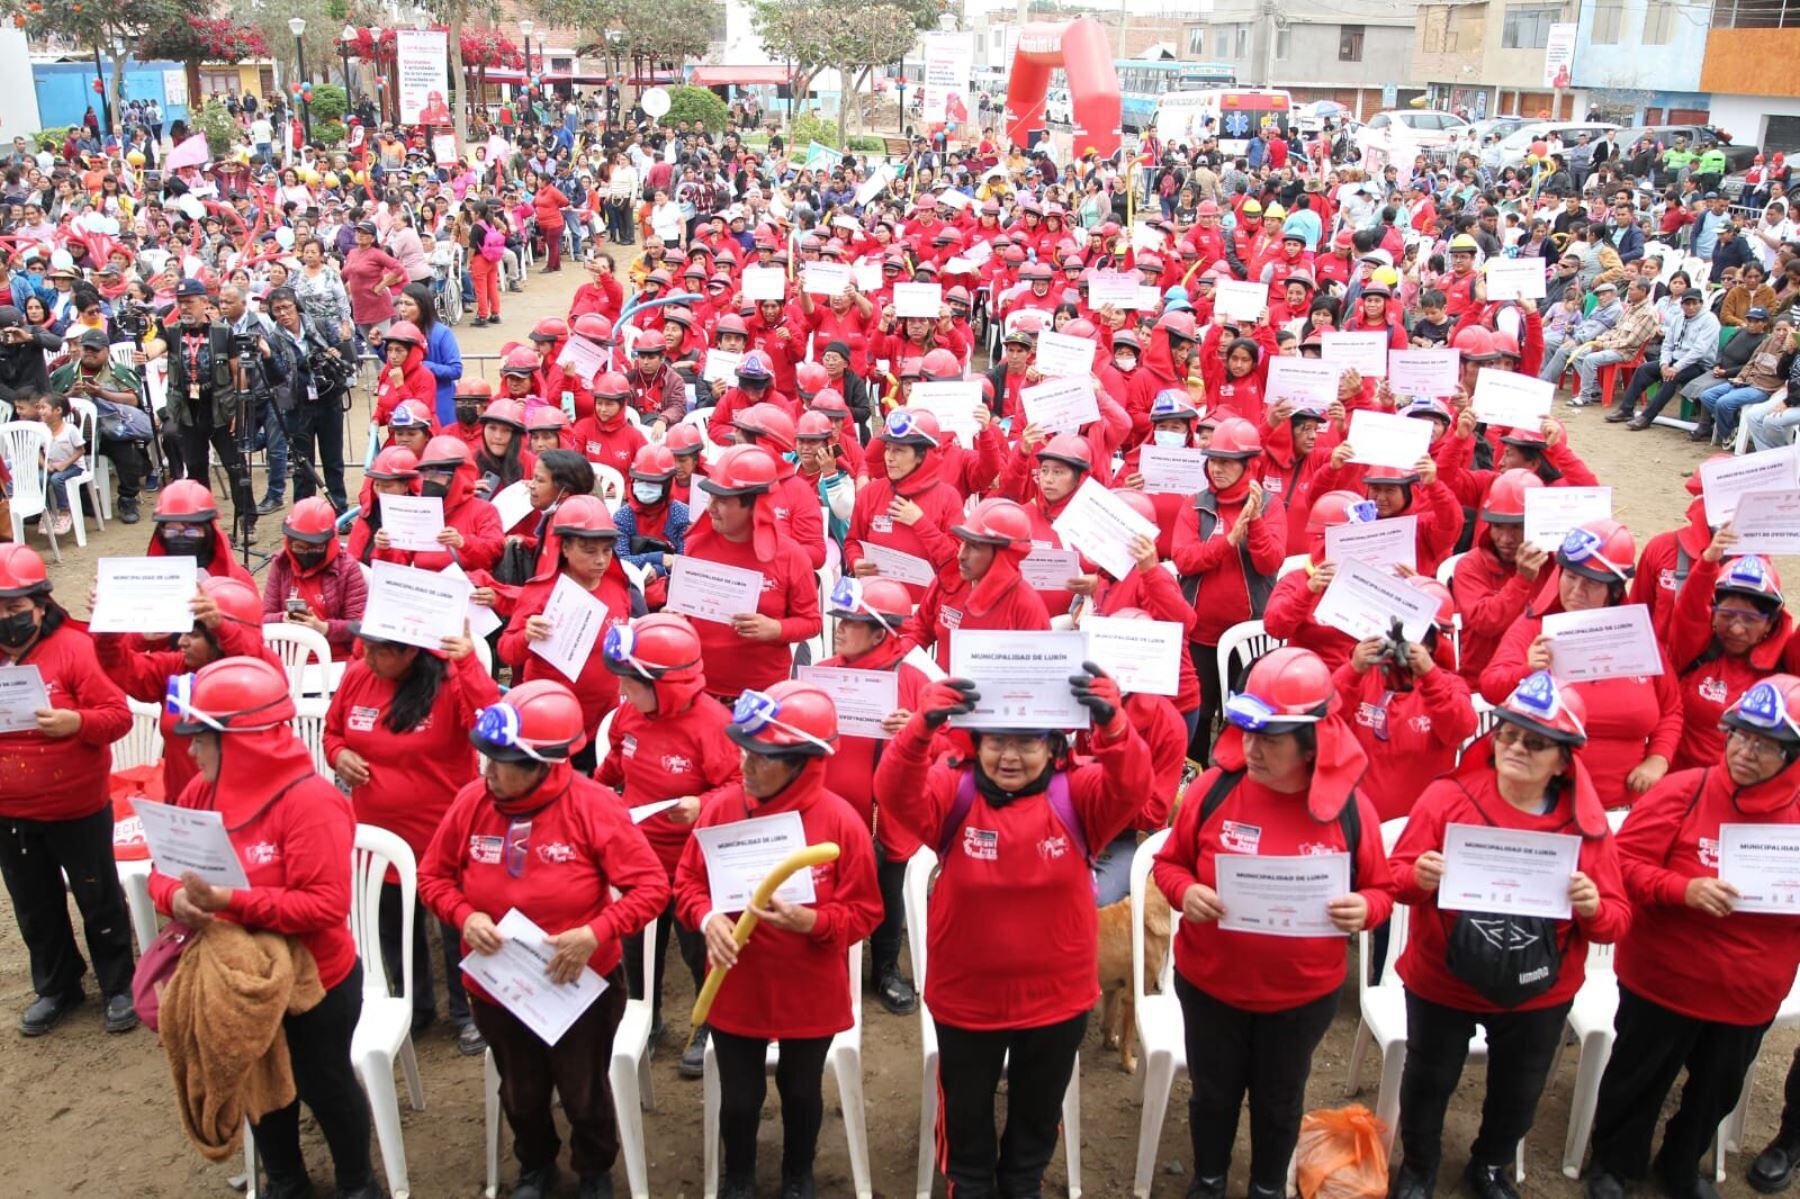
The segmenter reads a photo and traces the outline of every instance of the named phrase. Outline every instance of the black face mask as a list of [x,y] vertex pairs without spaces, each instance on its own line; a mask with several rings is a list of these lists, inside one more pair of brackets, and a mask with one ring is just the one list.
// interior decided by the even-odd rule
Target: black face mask
[[164,535],[161,540],[166,553],[171,556],[182,556],[196,558],[204,567],[212,556],[212,540],[204,535],[190,535],[174,536]]
[[36,608],[31,608],[0,619],[0,646],[13,647],[22,647],[29,643],[36,634],[38,627]]
[[455,407],[456,420],[459,424],[472,427],[476,422],[479,414],[477,406],[473,404],[465,404],[457,403]]
[[324,562],[328,552],[322,548],[308,551],[289,550],[298,568],[302,571],[310,571],[316,568]]
[[421,495],[426,497],[445,498],[450,487],[446,482],[428,481],[421,484]]

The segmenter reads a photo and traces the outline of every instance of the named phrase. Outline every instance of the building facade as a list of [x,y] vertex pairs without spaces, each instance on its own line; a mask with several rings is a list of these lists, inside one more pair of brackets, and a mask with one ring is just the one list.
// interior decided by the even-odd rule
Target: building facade
[[1421,93],[1404,67],[1411,62],[1413,9],[1409,3],[1373,3],[1368,0],[1335,0],[1330,4],[1305,1],[1277,4],[1270,0],[1218,0],[1211,12],[1187,22],[1179,40],[1181,58],[1230,64],[1241,84],[1286,88],[1297,103],[1328,99],[1345,105],[1361,119],[1390,106],[1405,104]]

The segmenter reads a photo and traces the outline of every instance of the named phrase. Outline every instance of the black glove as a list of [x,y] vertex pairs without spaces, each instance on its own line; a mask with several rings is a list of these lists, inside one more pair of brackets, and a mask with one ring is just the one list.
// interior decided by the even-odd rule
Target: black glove
[[981,698],[973,683],[963,679],[946,679],[928,685],[921,694],[918,703],[927,727],[933,729],[940,727],[950,716],[968,714]]
[[1078,703],[1090,710],[1096,729],[1109,730],[1122,709],[1123,699],[1117,683],[1104,673],[1100,667],[1090,661],[1083,661],[1084,673],[1069,676],[1070,689]]

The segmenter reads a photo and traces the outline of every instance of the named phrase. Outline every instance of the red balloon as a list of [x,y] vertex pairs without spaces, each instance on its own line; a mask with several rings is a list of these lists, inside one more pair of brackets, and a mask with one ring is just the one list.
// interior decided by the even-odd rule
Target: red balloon
[[1548,151],[1547,142],[1538,140],[1531,143],[1530,148],[1531,155],[1541,158],[1546,156]]

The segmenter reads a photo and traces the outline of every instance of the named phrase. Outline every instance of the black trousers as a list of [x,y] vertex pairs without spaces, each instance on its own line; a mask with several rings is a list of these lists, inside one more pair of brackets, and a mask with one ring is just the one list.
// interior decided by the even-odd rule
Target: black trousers
[[1615,1022],[1616,1042],[1600,1085],[1593,1134],[1593,1166],[1623,1179],[1645,1176],[1654,1131],[1666,1095],[1684,1068],[1688,1075],[1677,1110],[1665,1126],[1662,1146],[1655,1162],[1659,1175],[1683,1185],[1692,1181],[1721,1120],[1735,1107],[1747,1074],[1756,1058],[1769,1023],[1745,1026],[1696,1019],[1671,1010],[1621,985]]
[[904,878],[907,865],[904,860],[890,860],[886,847],[877,843],[878,884],[883,903],[883,918],[870,937],[873,976],[878,982],[885,974],[899,971],[899,959],[904,933]]
[[134,967],[130,924],[124,892],[118,878],[112,845],[113,823],[111,808],[108,804],[90,816],[64,821],[0,820],[0,870],[28,953],[33,987],[40,996],[64,995],[78,990],[87,967],[76,942],[68,911],[64,873],[82,916],[86,942],[100,990],[106,997],[130,992]]
[[514,1154],[524,1172],[540,1169],[554,1162],[561,1146],[552,1112],[552,1093],[558,1098],[570,1127],[571,1165],[582,1179],[609,1174],[618,1154],[618,1141],[609,1075],[613,1038],[627,999],[623,973],[616,968],[608,977],[609,986],[597,1000],[576,1020],[552,1048],[503,1007],[477,998],[472,1007],[475,1023],[492,1050],[500,1079],[500,1102],[514,1136]]
[[300,464],[310,462],[323,478],[328,498],[340,513],[347,507],[344,471],[344,413],[337,398],[328,398],[314,402],[301,403],[285,415],[292,434],[289,446],[296,501],[310,497],[316,492],[310,475]]
[[1776,1140],[1785,1145],[1793,1145],[1800,1140],[1800,1048],[1796,1048],[1784,1085],[1784,1106]]
[[[719,1126],[724,1152],[724,1174],[727,1181],[754,1180],[756,1165],[756,1138],[766,1091],[766,1039],[738,1036],[714,1029],[712,1039],[721,1092]],[[783,1141],[781,1172],[784,1179],[811,1170],[823,1117],[822,1075],[832,1037],[780,1040],[775,1081],[781,1104]]]
[[121,501],[136,501],[149,471],[149,459],[143,444],[127,440],[113,440],[101,439],[99,452],[110,459],[117,477],[117,499]]
[[195,414],[194,423],[179,425],[180,452],[188,477],[211,486],[208,469],[208,449],[215,450],[227,476],[234,513],[234,519],[254,510],[249,467],[241,454],[229,428],[213,425],[209,413]]
[[1653,386],[1657,389],[1638,418],[1647,422],[1653,420],[1667,403],[1689,382],[1710,371],[1710,366],[1697,364],[1683,368],[1669,381],[1661,378],[1661,364],[1648,360],[1634,371],[1624,395],[1616,404],[1619,410],[1631,413],[1641,395]]
[[369,1108],[350,1059],[350,1043],[362,1006],[362,971],[359,963],[314,1008],[303,1014],[286,1016],[283,1022],[298,1097],[285,1108],[269,1113],[251,1127],[255,1144],[271,1183],[297,1181],[307,1176],[300,1143],[299,1116],[301,1102],[310,1110],[327,1143],[333,1161],[336,1188],[347,1192],[366,1185],[371,1177]]
[[[378,936],[384,966],[391,988],[397,991],[403,979],[401,954],[402,916],[399,885],[384,882],[380,895],[378,915]],[[426,908],[415,898],[412,956],[413,968],[412,1003],[416,1019],[428,1019],[436,1009]],[[440,920],[441,953],[449,1018],[459,1028],[471,1021],[468,997],[460,975],[460,938],[456,928]]]
[[1461,1077],[1470,1039],[1478,1023],[1485,1029],[1488,1047],[1487,1082],[1480,1129],[1469,1153],[1473,1164],[1496,1167],[1512,1161],[1518,1143],[1531,1127],[1561,1035],[1569,1003],[1528,1011],[1470,1012],[1433,1003],[1409,991],[1405,997],[1408,1023],[1407,1058],[1401,1082],[1399,1136],[1404,1148],[1403,1170],[1429,1184],[1434,1181],[1441,1158],[1444,1113]]
[[1220,713],[1224,697],[1220,693],[1218,674],[1218,646],[1189,642],[1189,652],[1201,689],[1201,703],[1197,717],[1197,723],[1189,742],[1188,757],[1203,765],[1209,764],[1214,724]]
[[[704,980],[707,965],[704,935],[679,923],[675,915],[675,905],[672,897],[658,921],[654,949],[655,974],[652,997],[653,1013],[652,1028],[659,1028],[662,1023],[662,1001],[667,947],[673,930],[679,953],[691,976],[697,993]],[[643,933],[639,932],[622,938],[623,958],[631,998],[641,998],[645,995],[642,964]]]
[[[1062,1103],[1089,1017],[1088,1012],[1056,1024],[1030,1029],[965,1030],[934,1019],[939,1042],[939,1078],[940,1109],[937,1150],[938,1163],[956,1199],[1033,1199],[1041,1194],[1043,1175],[1056,1147]],[[996,1143],[994,1100],[1003,1071],[1008,1078],[1007,1125]]]
[[1189,1102],[1189,1128],[1196,1177],[1224,1179],[1229,1171],[1241,1105],[1249,1094],[1251,1145],[1250,1184],[1279,1192],[1284,1188],[1288,1166],[1297,1141],[1313,1054],[1329,1027],[1338,1002],[1335,991],[1307,1004],[1275,1012],[1255,1012],[1232,1006],[1202,991],[1177,974],[1174,985],[1183,1013],[1192,1092]]

